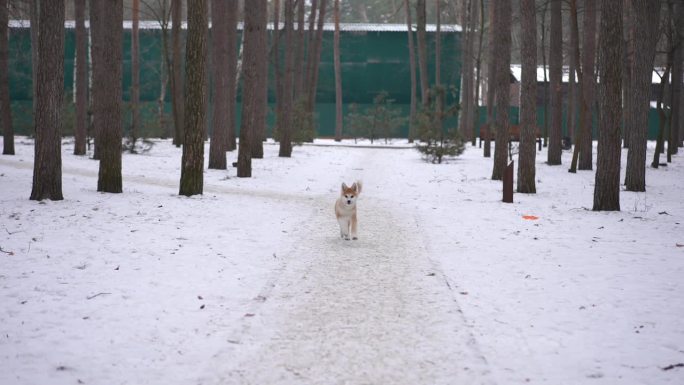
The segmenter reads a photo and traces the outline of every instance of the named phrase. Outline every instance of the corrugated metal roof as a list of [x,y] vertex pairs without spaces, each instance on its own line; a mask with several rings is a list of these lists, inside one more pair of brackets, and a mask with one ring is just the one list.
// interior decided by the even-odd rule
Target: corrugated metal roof
[[[350,32],[406,32],[407,28],[405,24],[360,23],[340,23],[340,30]],[[161,29],[161,24],[157,21],[146,20],[140,22],[139,29]],[[10,28],[30,28],[30,20],[10,20],[9,23]],[[442,32],[459,32],[462,30],[460,25],[453,24],[441,25]],[[334,23],[324,23],[324,31],[334,31]],[[75,28],[75,20],[65,21],[65,28]],[[436,25],[432,24],[428,24],[425,29],[429,32],[436,32]],[[128,20],[123,22],[124,29],[132,29],[132,21]],[[268,23],[268,30],[273,30],[273,23]],[[183,22],[181,28],[186,29],[187,23]],[[238,23],[238,29],[242,29],[244,24]],[[89,20],[86,20],[85,25],[89,28]],[[280,23],[279,27],[283,29],[284,23]],[[171,23],[169,23],[167,28],[171,28]],[[306,24],[304,29],[308,29],[308,24]],[[297,24],[295,22],[295,29]],[[415,25],[412,27],[415,29]]]

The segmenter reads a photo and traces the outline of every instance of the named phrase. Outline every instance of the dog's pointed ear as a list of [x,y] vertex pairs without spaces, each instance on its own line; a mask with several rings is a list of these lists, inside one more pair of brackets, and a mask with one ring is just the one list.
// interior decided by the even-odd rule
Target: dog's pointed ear
[[351,187],[352,190],[356,192],[358,191],[358,188],[357,183],[353,183]]
[[346,183],[343,182],[341,186],[341,191],[345,192],[343,191],[349,188],[347,186]]

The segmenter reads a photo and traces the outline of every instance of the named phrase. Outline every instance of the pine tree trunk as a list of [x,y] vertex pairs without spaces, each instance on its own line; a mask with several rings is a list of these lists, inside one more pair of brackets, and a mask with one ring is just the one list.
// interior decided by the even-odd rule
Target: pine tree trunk
[[268,87],[268,32],[266,28],[268,20],[268,11],[267,2],[264,0],[260,10],[260,24],[263,25],[263,32],[259,34],[256,68],[258,82],[255,90],[254,123],[252,134],[251,150],[253,159],[262,159],[264,155],[263,143],[266,135],[266,115],[268,107],[267,95]]
[[64,0],[40,1],[40,20],[38,24],[37,52],[40,59],[36,66],[36,91],[34,123],[35,129],[35,152],[31,200],[62,200],[61,141],[61,112],[64,95],[64,42],[65,38],[64,25]]
[[521,87],[520,125],[521,129],[520,148],[518,165],[517,192],[522,193],[536,193],[535,176],[536,140],[536,98],[537,94],[536,63],[537,56],[535,0],[522,0],[520,7],[522,32],[521,43],[521,56],[522,62]]
[[495,32],[497,20],[496,19],[496,7],[494,2],[490,2],[488,12],[489,22],[488,45],[487,70],[487,93],[486,97],[487,109],[487,124],[489,133],[485,138],[483,152],[483,157],[491,157],[491,143],[490,136],[495,126],[494,120],[496,88],[495,84],[496,80],[497,61],[499,60],[499,55],[496,49],[496,39],[497,37]]
[[561,147],[562,125],[562,103],[563,99],[562,84],[562,64],[563,60],[562,53],[563,52],[562,27],[561,0],[552,0],[550,4],[551,6],[550,45],[549,67],[550,77],[550,109],[551,123],[549,133],[549,143],[547,157],[547,164],[552,165],[560,165],[562,149]]
[[173,142],[176,147],[180,147],[183,143],[184,137],[184,89],[182,69],[183,68],[182,55],[182,38],[181,34],[182,12],[182,0],[171,0],[172,36],[172,70],[171,81],[172,107],[174,119],[174,133]]
[[413,143],[416,136],[414,121],[416,116],[417,104],[417,96],[416,98],[417,90],[416,63],[414,41],[412,26],[410,5],[409,4],[409,0],[404,0],[404,5],[406,13],[407,32],[408,38],[409,62],[411,84],[409,125],[408,137],[409,143]]
[[623,48],[623,58],[622,63],[623,67],[622,76],[623,121],[623,126],[622,135],[624,148],[629,148],[631,137],[629,121],[629,115],[632,110],[630,103],[630,99],[634,90],[632,82],[633,72],[635,65],[635,18],[632,1],[624,1],[623,14],[623,19],[624,29],[622,42]]
[[[580,146],[579,155],[579,163],[578,168],[581,170],[592,170],[593,166],[593,136],[592,132],[593,120],[593,114],[595,99],[595,92],[596,86],[595,75],[596,39],[596,9],[597,5],[595,1],[585,1],[584,26],[583,53],[582,61],[583,59],[582,72],[584,113],[581,128],[580,139],[577,144]],[[621,59],[614,64],[612,65],[619,65]]]
[[305,37],[305,1],[297,1],[297,25],[296,44],[295,64],[296,68],[294,72],[294,97],[296,101],[303,95],[304,83],[304,75],[306,66],[304,59]]
[[226,23],[228,27],[227,38],[227,51],[228,61],[226,71],[228,75],[227,86],[228,88],[226,94],[228,109],[228,115],[226,145],[225,147],[226,151],[234,151],[237,147],[236,133],[237,97],[237,66],[238,48],[237,44],[238,32],[237,28],[239,16],[239,0],[225,0],[228,8],[227,12],[228,16]]
[[480,0],[480,6],[474,7],[477,17],[473,16],[473,18],[479,17],[480,22],[479,26],[478,47],[475,63],[474,100],[472,107],[473,111],[472,123],[473,127],[472,134],[471,143],[474,147],[476,143],[476,130],[479,126],[480,118],[480,105],[481,73],[482,55],[484,39],[484,14],[485,10],[484,5],[484,0]]
[[14,142],[14,134],[12,122],[11,103],[9,89],[8,62],[8,55],[9,51],[8,42],[8,0],[0,0],[0,123],[3,133],[3,155],[15,155]]
[[567,172],[576,173],[580,149],[581,137],[582,130],[581,126],[584,119],[585,111],[583,87],[583,78],[580,58],[579,39],[578,14],[577,9],[577,0],[570,0],[570,15],[571,42],[573,50],[573,55],[572,59],[578,79],[576,92],[578,96],[577,103],[578,116],[573,129],[575,135],[573,139],[574,145],[572,156],[571,165]]
[[279,126],[280,132],[280,138],[279,157],[290,157],[292,152],[293,118],[292,113],[293,107],[293,103],[294,57],[295,32],[293,27],[294,15],[293,0],[285,0],[284,14],[285,22],[285,69],[283,79],[283,98],[282,102],[283,114],[283,119]]
[[603,0],[602,16],[600,26],[600,65],[600,111],[599,126],[600,134],[598,140],[597,167],[595,178],[594,200],[593,211],[619,211],[621,145],[620,128],[622,115],[621,94],[621,79],[622,65],[616,65],[622,60],[622,0]]
[[342,83],[341,74],[340,51],[340,13],[339,0],[334,0],[334,22],[335,26],[334,35],[334,65],[335,83],[336,105],[335,141],[341,141],[342,137],[343,124],[342,105]]
[[[633,10],[628,25],[634,26],[634,39],[633,46],[638,55],[634,55],[630,73],[631,90],[626,95],[626,105],[630,105],[625,114],[626,118],[624,123],[625,131],[630,135],[625,180],[625,186],[628,191],[645,191],[645,174],[648,122],[648,115],[650,108],[650,95],[652,79],[652,70],[656,51],[659,29],[660,7],[654,7],[651,0],[632,0]],[[635,21],[638,14],[639,21]]]
[[139,58],[140,54],[139,43],[139,26],[140,0],[133,0],[132,13],[131,48],[131,88],[130,93],[131,115],[130,148],[130,153],[135,153],[135,144],[137,140],[139,125],[139,119],[140,79],[140,65]]
[[427,62],[427,51],[426,28],[426,5],[425,0],[417,0],[416,5],[417,29],[417,39],[418,59],[421,91],[421,95],[423,106],[429,106],[429,84]]
[[[280,34],[280,26],[281,0],[274,0],[273,11],[274,29],[272,41],[272,47],[274,79],[276,96],[276,119],[273,131],[273,136],[278,138],[281,123],[283,120],[283,110],[282,106],[283,92],[283,88],[282,77],[283,73],[280,60]],[[312,53],[309,52],[305,74],[305,87],[308,87],[309,78],[309,62]],[[309,47],[312,47],[313,36],[314,32],[311,24],[312,20],[310,18],[309,43]],[[316,0],[312,4],[312,8],[316,8]],[[308,88],[305,90],[308,98]],[[315,9],[311,11],[316,12]]]
[[206,80],[206,73],[208,22],[207,9],[207,0],[193,0],[188,2],[188,24],[186,44],[185,97],[184,109],[185,115],[184,137],[179,195],[190,196],[203,193],[204,139],[206,108],[207,103]]
[[123,7],[122,0],[113,0],[106,2],[91,3],[91,25],[93,29],[93,81],[96,86],[93,89],[93,113],[95,130],[97,134],[99,156],[100,160],[98,178],[97,191],[113,193],[122,193],[121,161],[122,137],[122,121],[121,117],[122,105],[122,63]]
[[75,140],[74,151],[74,155],[86,155],[86,140],[88,120],[88,74],[87,51],[88,47],[87,38],[87,32],[85,26],[85,18],[86,0],[75,0],[75,19],[76,47],[76,85],[75,89],[76,97],[76,118],[74,134]]
[[229,119],[228,103],[229,79],[232,75],[228,73],[228,49],[229,29],[228,22],[230,17],[228,3],[224,1],[211,1],[212,25],[211,31],[212,49],[212,81],[214,85],[213,90],[213,110],[212,133],[210,142],[209,169],[227,169],[226,153],[227,134]]
[[319,68],[322,46],[324,22],[325,22],[326,0],[320,0],[319,4],[317,29],[314,47],[314,54],[309,56],[309,61],[306,66],[312,70],[306,70],[309,74],[308,91],[308,101],[307,112],[312,116],[314,116],[316,101],[318,77],[319,77]]
[[673,57],[672,73],[671,108],[671,118],[670,133],[668,143],[668,162],[671,161],[671,155],[678,154],[678,147],[681,146],[681,140],[679,135],[680,127],[680,121],[684,119],[684,111],[679,110],[681,106],[680,99],[684,96],[682,92],[682,81],[684,66],[684,19],[684,5],[682,1],[678,1],[674,7],[675,14],[674,19],[674,29],[673,33],[674,37],[675,49]]
[[509,121],[510,91],[510,69],[511,47],[511,0],[496,0],[495,28],[497,53],[499,57],[497,61],[496,76],[496,116],[495,120],[496,134],[494,161],[492,176],[492,180],[502,180],[508,157]]
[[459,129],[463,136],[464,140],[469,140],[473,137],[474,111],[474,105],[476,102],[473,98],[473,73],[474,23],[472,11],[474,0],[463,0],[462,23],[464,27],[463,35],[464,37],[463,43],[461,79],[461,113],[459,117]]
[[251,165],[252,157],[252,142],[255,137],[254,133],[256,117],[259,108],[264,109],[265,105],[260,105],[262,90],[258,90],[262,82],[259,61],[267,61],[267,50],[263,43],[267,40],[261,35],[266,35],[267,5],[265,0],[253,0],[245,5],[245,12],[243,61],[243,75],[242,114],[238,156],[237,177],[251,177],[252,169]]
[[[575,58],[576,52],[576,41],[577,35],[572,32],[572,28],[571,26],[570,43],[567,48],[567,53],[569,60],[569,71],[568,86],[569,92],[568,99],[567,138],[569,138],[572,144],[572,138],[574,137],[577,113],[577,90],[578,88],[576,82],[576,62]],[[568,25],[572,25],[572,15],[570,15]]]

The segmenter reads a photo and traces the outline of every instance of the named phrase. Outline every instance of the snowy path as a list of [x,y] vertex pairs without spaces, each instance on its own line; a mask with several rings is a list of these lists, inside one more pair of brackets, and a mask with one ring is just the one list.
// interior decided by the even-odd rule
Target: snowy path
[[[356,241],[341,240],[328,231],[333,214],[332,201],[317,199],[317,212],[303,223],[294,236],[299,238],[285,263],[241,317],[241,325],[230,339],[233,344],[221,355],[231,368],[216,382],[253,384],[310,383],[341,384],[475,384],[488,383],[486,362],[481,356],[451,290],[440,268],[429,256],[415,219],[409,212],[396,210],[393,204],[369,197],[362,193],[359,202],[360,239]],[[379,180],[383,170],[373,168],[373,158],[364,160],[364,179]]]

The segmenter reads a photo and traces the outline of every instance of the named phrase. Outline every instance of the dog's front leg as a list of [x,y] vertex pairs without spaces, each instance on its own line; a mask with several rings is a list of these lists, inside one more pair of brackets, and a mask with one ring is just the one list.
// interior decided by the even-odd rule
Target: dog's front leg
[[351,218],[351,236],[353,240],[357,240],[358,239],[357,230],[357,216],[356,212],[354,212]]
[[349,221],[348,219],[343,217],[338,217],[338,222],[340,226],[341,236],[341,238],[348,240],[349,240]]

